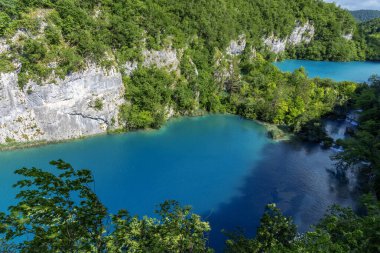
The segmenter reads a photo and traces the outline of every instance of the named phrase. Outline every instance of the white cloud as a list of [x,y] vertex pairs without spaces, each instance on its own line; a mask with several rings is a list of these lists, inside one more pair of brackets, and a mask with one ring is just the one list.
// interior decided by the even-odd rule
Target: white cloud
[[380,10],[380,0],[324,0],[327,2],[334,2],[341,6],[343,8],[349,9],[350,10],[369,9]]

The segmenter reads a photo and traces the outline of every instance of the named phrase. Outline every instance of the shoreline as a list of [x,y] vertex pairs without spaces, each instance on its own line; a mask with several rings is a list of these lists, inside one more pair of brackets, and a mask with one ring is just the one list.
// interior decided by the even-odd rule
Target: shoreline
[[[109,135],[114,135],[144,131],[145,132],[159,130],[157,129],[153,129],[147,128],[149,129],[126,130],[122,129],[117,129],[96,134],[77,137],[68,139],[47,141],[47,140],[36,141],[26,142],[15,142],[7,144],[0,144],[0,152],[20,150],[45,146],[70,142],[89,138],[93,137]],[[287,141],[291,140],[294,136],[293,134],[285,131],[281,130],[279,126],[265,122],[257,120],[249,119],[243,117],[239,115],[227,113],[221,113],[220,115],[227,115],[236,116],[241,118],[247,120],[255,122],[264,127],[267,132],[267,137],[273,141],[279,142],[283,141]],[[219,115],[215,114],[204,113],[192,115],[173,117],[167,120],[161,128],[168,124],[172,120],[188,117],[194,118],[198,117],[202,117],[211,115]],[[273,131],[281,134],[275,137],[276,136],[270,135]]]
[[75,138],[48,141],[46,140],[27,142],[17,142],[6,144],[0,144],[0,152],[19,150],[20,150],[39,147],[44,146],[51,145],[64,143],[76,141],[98,136],[109,135],[127,133],[128,131],[120,131],[115,130],[114,132],[106,132],[95,134],[90,135],[82,136]]

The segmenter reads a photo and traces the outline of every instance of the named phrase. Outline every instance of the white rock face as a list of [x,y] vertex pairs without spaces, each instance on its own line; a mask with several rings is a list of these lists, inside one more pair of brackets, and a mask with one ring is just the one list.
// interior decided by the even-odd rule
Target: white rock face
[[297,23],[294,29],[291,34],[287,37],[282,39],[278,38],[273,35],[272,35],[267,38],[263,38],[263,40],[264,44],[268,47],[270,51],[276,54],[278,54],[285,51],[287,46],[290,45],[298,45],[302,43],[310,43],[315,34],[315,29],[313,25],[308,22],[304,24],[303,25],[297,22]]
[[[167,48],[162,50],[143,50],[142,53],[144,60],[141,66],[148,67],[155,66],[158,68],[164,68],[170,72],[174,71],[178,71],[180,63],[179,57],[176,49]],[[131,75],[138,67],[138,63],[135,61],[126,62],[124,70],[127,75]]]
[[[17,73],[0,73],[0,143],[4,143],[8,140],[14,140],[19,142],[44,140],[49,141],[61,140],[82,137],[102,133],[111,128],[118,127],[118,110],[123,101],[124,88],[120,74],[114,70],[108,72],[96,67],[90,67],[82,72],[73,74],[65,78],[65,80],[59,80],[56,84],[52,83],[40,85],[31,82],[25,87],[24,92],[20,90],[17,83]],[[95,101],[102,104],[102,108],[95,108]]]
[[7,52],[10,48],[11,47],[7,44],[5,39],[0,39],[0,54]]
[[179,58],[178,56],[177,58],[177,52],[176,50],[171,48],[166,48],[168,49],[160,50],[161,51],[151,50],[152,51],[144,50],[143,53],[144,59],[143,66],[148,67],[152,66],[156,66],[159,68],[165,68],[169,71],[175,71],[177,70],[180,63]]
[[343,38],[350,41],[353,39],[353,33],[350,33],[343,35]]
[[310,43],[315,34],[315,29],[313,25],[308,22],[303,25],[299,23],[298,22],[295,28],[289,37],[288,42],[291,45],[298,45],[302,43]]
[[126,62],[126,63],[124,67],[125,74],[129,76],[138,68],[138,62],[134,61],[130,61]]
[[246,38],[244,34],[242,35],[240,35],[237,41],[233,40],[230,43],[230,44],[226,50],[226,53],[229,55],[239,55],[243,53],[246,47]]

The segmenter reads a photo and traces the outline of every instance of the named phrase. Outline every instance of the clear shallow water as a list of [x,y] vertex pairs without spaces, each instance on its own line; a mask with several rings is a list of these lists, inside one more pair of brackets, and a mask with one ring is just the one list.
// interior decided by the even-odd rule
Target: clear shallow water
[[288,72],[292,72],[297,69],[301,67],[305,68],[310,77],[315,78],[313,77],[329,78],[338,81],[366,82],[371,75],[375,74],[380,75],[380,62],[335,62],[319,61],[297,60],[285,60],[285,61],[273,63],[283,71]]
[[88,168],[93,171],[96,182],[96,192],[112,213],[126,207],[132,214],[151,215],[158,204],[167,199],[175,199],[186,205],[192,205],[197,212],[210,222],[213,230],[210,235],[211,245],[220,252],[225,239],[220,232],[223,229],[232,230],[237,227],[245,228],[249,236],[254,234],[265,205],[274,202],[288,215],[292,215],[302,232],[320,219],[328,206],[334,203],[346,205],[353,205],[352,195],[347,187],[338,184],[325,169],[333,166],[329,158],[331,151],[322,149],[317,145],[307,145],[296,143],[272,142],[267,138],[265,129],[256,123],[233,116],[214,115],[196,118],[185,118],[171,121],[167,126],[158,131],[140,132],[96,137],[72,142],[16,151],[0,152],[0,194],[2,198],[0,205],[1,211],[14,202],[14,191],[11,186],[17,179],[13,174],[14,170],[23,166],[35,166],[48,169],[48,162],[53,159],[63,159],[78,168]]

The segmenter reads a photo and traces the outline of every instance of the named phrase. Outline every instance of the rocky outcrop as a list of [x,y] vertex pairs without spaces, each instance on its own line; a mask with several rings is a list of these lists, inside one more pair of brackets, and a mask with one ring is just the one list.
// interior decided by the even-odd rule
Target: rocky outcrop
[[[162,50],[143,50],[142,53],[143,59],[142,66],[147,67],[154,66],[158,68],[164,68],[171,72],[174,71],[178,71],[180,63],[179,57],[176,49],[170,47]],[[138,61],[128,61],[125,65],[124,71],[126,75],[131,75],[138,67]]]
[[246,47],[246,38],[244,34],[239,36],[238,40],[232,40],[230,43],[230,44],[226,50],[226,53],[229,55],[241,55],[244,51]]
[[[103,133],[108,129],[119,127],[118,116],[120,105],[124,103],[124,88],[121,73],[114,69],[107,71],[95,66],[90,66],[84,71],[67,76],[64,80],[55,80],[51,78],[47,82],[40,85],[31,81],[21,91],[18,85],[18,72],[6,73],[0,73],[0,144],[8,142],[51,141],[70,139]],[[124,73],[129,75],[140,66],[149,67],[154,66],[179,73],[180,58],[177,50],[169,47],[162,50],[143,50],[143,62],[132,61],[125,64]],[[9,48],[5,41],[0,40],[0,50],[5,52]],[[169,114],[174,114],[170,108]],[[24,35],[20,30],[19,36]]]
[[353,38],[353,33],[346,33],[348,34],[344,34],[342,37],[347,40],[351,41]]
[[17,73],[0,73],[0,144],[12,141],[24,142],[29,141],[52,141],[76,138],[102,133],[109,129],[118,127],[118,110],[123,101],[124,88],[120,74],[114,70],[106,71],[95,66],[89,66],[86,70],[79,73],[75,73],[55,83],[49,83],[41,85],[29,82],[22,92],[18,86]]
[[294,29],[290,35],[282,39],[272,35],[266,38],[263,38],[263,43],[267,46],[270,51],[276,54],[282,53],[286,50],[287,46],[291,46],[298,45],[304,43],[310,43],[315,34],[315,29],[313,25],[309,22],[307,22],[304,24],[297,22],[297,23]]

